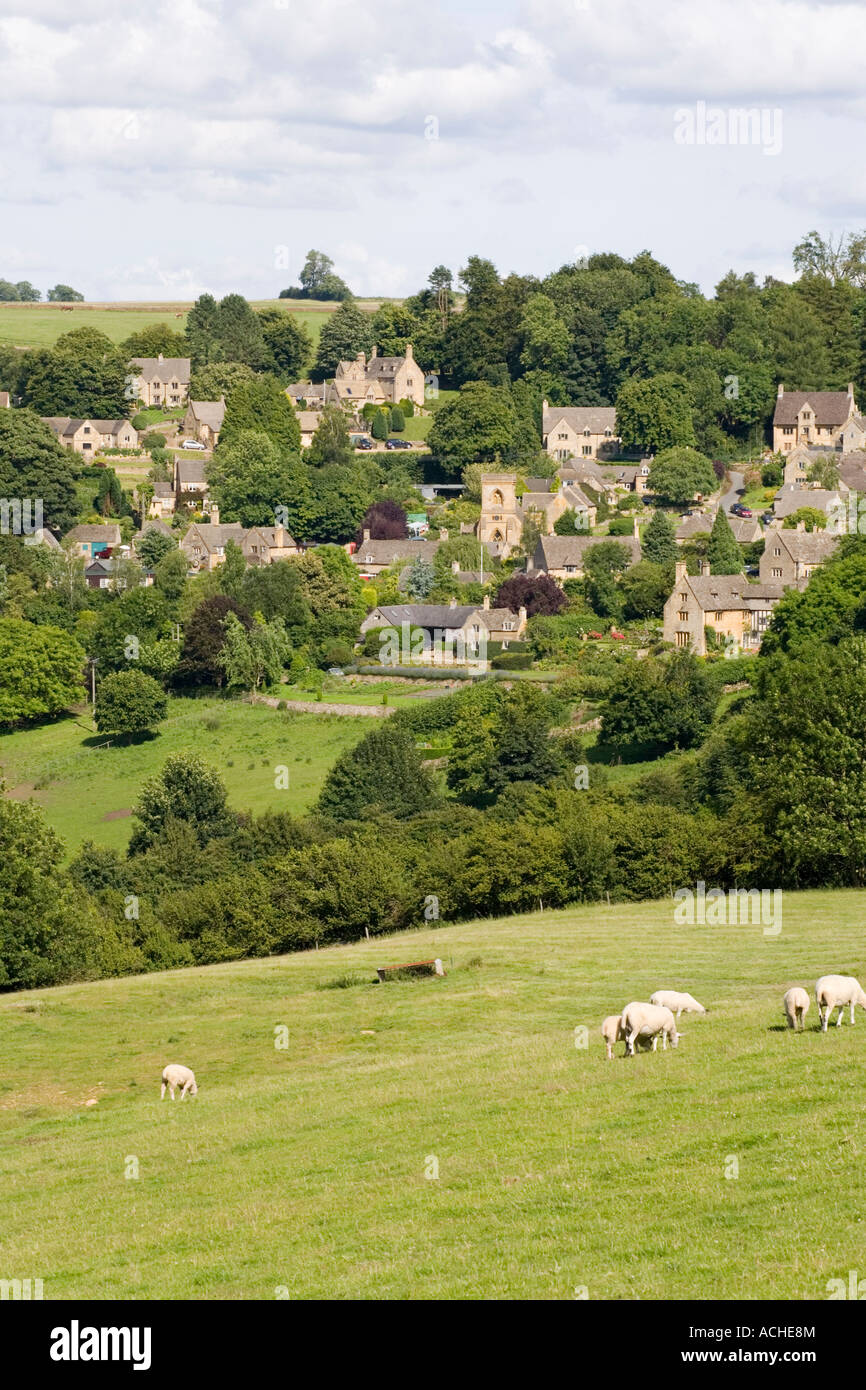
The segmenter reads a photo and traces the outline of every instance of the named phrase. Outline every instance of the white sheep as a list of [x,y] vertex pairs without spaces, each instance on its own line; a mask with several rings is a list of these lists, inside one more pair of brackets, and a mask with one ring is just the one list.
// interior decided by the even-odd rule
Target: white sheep
[[188,1093],[197,1096],[197,1086],[194,1074],[188,1067],[177,1064],[169,1064],[164,1069],[162,1073],[161,1100],[165,1097],[166,1088],[168,1087],[171,1101],[175,1100],[175,1088],[181,1086],[181,1100],[185,1099]]
[[614,1044],[620,1040],[625,1040],[625,1034],[622,1027],[622,1014],[607,1016],[602,1024],[601,1031],[606,1047],[606,1055],[608,1060],[612,1060]]
[[804,1020],[810,1006],[810,1000],[807,990],[802,987],[796,986],[788,989],[783,997],[783,1009],[788,1027],[798,1031],[804,1031]]
[[685,1012],[700,1013],[708,1012],[691,994],[669,990],[659,990],[652,994],[650,1002],[654,1005],[670,1009],[674,1014],[678,1023],[681,1014]]
[[818,1005],[822,1031],[826,1032],[833,1009],[838,1006],[839,1012],[835,1025],[840,1027],[845,1004],[850,1005],[850,1024],[854,1025],[854,1014],[855,1004],[866,1009],[866,996],[860,984],[854,977],[839,975],[825,975],[816,982],[816,1001]]
[[676,1048],[680,1036],[673,1014],[669,1008],[633,1000],[623,1011],[622,1024],[626,1037],[626,1055],[633,1056],[635,1052],[635,1041],[639,1038],[642,1042],[652,1039],[655,1045],[659,1034],[663,1035],[663,1049],[667,1048],[668,1040]]

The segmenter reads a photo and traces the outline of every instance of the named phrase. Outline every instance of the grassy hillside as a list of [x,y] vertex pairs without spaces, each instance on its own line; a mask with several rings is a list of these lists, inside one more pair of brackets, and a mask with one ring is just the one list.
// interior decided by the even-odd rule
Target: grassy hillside
[[[25,348],[50,345],[62,334],[79,327],[92,327],[119,343],[150,324],[167,322],[177,333],[184,330],[188,310],[192,307],[189,302],[76,304],[71,312],[56,304],[19,304],[2,302],[0,306],[0,343]],[[307,301],[268,300],[254,302],[255,308],[276,307],[290,312],[307,327],[316,343],[326,317],[339,306],[328,301],[311,308]],[[360,307],[373,311],[381,302],[360,300]]]
[[[92,721],[86,715],[0,736],[0,775],[13,795],[34,798],[72,853],[86,838],[121,849],[126,846],[132,828],[129,814],[143,780],[158,773],[169,753],[196,751],[218,767],[233,808],[261,812],[269,808],[300,813],[315,801],[326,773],[338,755],[369,731],[370,719],[326,715],[282,713],[268,707],[212,698],[170,700],[169,715],[156,738],[139,743],[105,746],[107,737],[93,733]],[[286,790],[275,789],[275,766],[288,766],[290,785]]]
[[[781,1031],[780,994],[794,981],[811,986],[824,970],[865,971],[862,892],[785,895],[782,932],[766,938],[759,927],[679,927],[670,902],[580,909],[442,928],[301,955],[0,997],[0,1267],[6,1277],[43,1277],[46,1298],[571,1298],[582,1288],[594,1299],[674,1298],[825,1299],[827,1281],[862,1265],[862,1178],[866,1128],[862,1099],[866,1020],[819,1035],[813,1005],[805,1035]],[[685,1017],[679,1049],[606,1063],[598,1029],[604,1015],[662,986],[690,988],[712,1011],[704,1018]],[[446,960],[446,979],[371,985],[375,965],[435,955]],[[201,1087],[197,1101],[159,1103],[159,1075],[168,1060],[193,1065]],[[574,1046],[578,1025],[591,1027],[589,1050]],[[285,1051],[273,1046],[280,1025],[287,1029]]]

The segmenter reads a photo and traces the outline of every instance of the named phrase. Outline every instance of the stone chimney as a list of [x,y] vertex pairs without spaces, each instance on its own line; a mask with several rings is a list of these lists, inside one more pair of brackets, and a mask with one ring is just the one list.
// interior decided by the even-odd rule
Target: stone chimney
[[220,524],[220,515],[219,506],[215,503],[211,503],[209,509],[209,513],[211,520],[211,524],[218,525]]
[[779,383],[777,393],[777,398],[783,397],[784,393],[784,387],[782,383]]
[[164,356],[162,352],[159,352],[157,360],[160,365],[164,362]]
[[452,561],[452,573],[459,574],[460,570],[460,562],[456,559]]
[[363,540],[365,543],[370,541],[371,537],[369,528],[364,528],[363,535]]
[[709,577],[711,571],[710,562],[707,560],[702,560],[700,564],[700,572],[702,577]]
[[413,347],[411,343],[407,342],[405,346],[404,354],[406,361],[414,361],[413,352]]
[[457,600],[455,596],[452,596],[449,602],[449,609],[455,609],[457,605]]
[[688,571],[686,561],[677,561],[675,565],[675,582],[679,583],[685,579]]
[[286,533],[283,524],[276,524],[274,527],[274,547],[280,549],[284,547],[286,543]]
[[483,611],[489,611],[490,607],[490,598],[489,594],[485,594],[483,600]]
[[796,523],[796,530],[799,532],[805,532],[806,528],[806,524],[805,521],[801,520]]
[[519,616],[519,623],[521,627],[526,624],[527,618],[527,611],[524,605],[519,608],[518,618]]
[[449,533],[447,528],[440,528],[440,540],[444,541],[448,540]]
[[374,344],[371,349],[370,360],[371,362],[377,355],[378,349],[378,345]]

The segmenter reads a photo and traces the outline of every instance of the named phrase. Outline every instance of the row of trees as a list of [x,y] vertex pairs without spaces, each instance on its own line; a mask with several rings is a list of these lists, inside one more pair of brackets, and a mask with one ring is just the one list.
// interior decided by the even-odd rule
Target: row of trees
[[[40,302],[43,294],[28,281],[13,282],[0,278],[0,302]],[[84,302],[84,295],[65,284],[59,283],[46,292],[47,302]]]
[[[823,590],[790,595],[775,648],[736,672],[750,689],[720,707],[721,684],[707,667],[685,654],[627,665],[610,691],[603,715],[605,737],[641,741],[652,728],[659,748],[688,749],[634,781],[609,789],[588,756],[567,724],[573,691],[545,695],[527,684],[508,692],[488,682],[396,714],[339,758],[324,783],[316,808],[303,819],[269,813],[257,819],[232,810],[218,772],[194,755],[175,755],[139,792],[128,857],[87,843],[63,871],[61,846],[36,807],[0,798],[0,986],[7,989],[295,949],[403,928],[427,920],[447,922],[583,901],[656,899],[699,879],[723,888],[861,885],[866,879],[866,802],[862,748],[866,742],[866,645],[856,626],[864,588],[862,543],[828,564]],[[447,741],[450,751],[444,785],[423,763],[418,737]]]

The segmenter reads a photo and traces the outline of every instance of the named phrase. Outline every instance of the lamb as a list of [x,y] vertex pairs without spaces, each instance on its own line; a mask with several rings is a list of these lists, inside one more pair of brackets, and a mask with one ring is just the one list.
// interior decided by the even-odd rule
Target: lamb
[[622,1027],[622,1015],[612,1015],[605,1018],[601,1028],[602,1036],[605,1042],[607,1059],[611,1060],[614,1054],[613,1049],[616,1042],[620,1040],[625,1040],[625,1034]]
[[783,1009],[788,1027],[798,1031],[804,1031],[804,1018],[810,1006],[810,999],[806,989],[796,986],[788,989],[783,998]]
[[659,990],[652,995],[650,1002],[654,1005],[670,1009],[675,1015],[677,1023],[682,1012],[704,1013],[708,1011],[691,994],[668,990]]
[[164,1069],[162,1073],[161,1100],[165,1097],[166,1088],[168,1087],[171,1101],[175,1100],[175,1088],[181,1085],[181,1100],[185,1099],[188,1093],[197,1096],[197,1086],[194,1074],[188,1067],[177,1064],[169,1064]]
[[657,1041],[658,1034],[662,1034],[664,1050],[669,1042],[676,1048],[680,1036],[673,1014],[669,1008],[633,1000],[622,1012],[622,1026],[626,1036],[626,1055],[634,1056],[636,1039]]
[[833,1009],[838,1006],[839,1012],[835,1026],[840,1026],[845,1004],[850,1005],[850,1024],[854,1026],[854,1014],[855,1004],[866,1009],[866,996],[860,984],[854,977],[839,975],[825,975],[816,982],[816,1001],[818,1005],[822,1031],[826,1032]]

